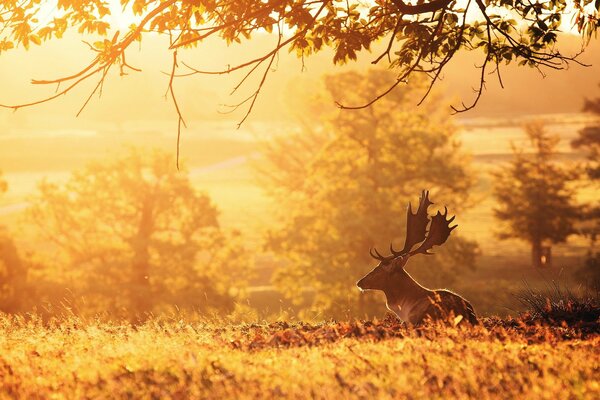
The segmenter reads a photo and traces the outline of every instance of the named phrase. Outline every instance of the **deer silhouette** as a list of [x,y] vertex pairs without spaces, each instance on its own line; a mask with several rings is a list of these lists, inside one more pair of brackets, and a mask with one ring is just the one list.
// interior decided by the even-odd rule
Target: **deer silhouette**
[[[466,320],[472,324],[478,324],[475,312],[471,304],[465,299],[457,294],[445,289],[431,290],[419,284],[406,272],[405,267],[410,257],[416,254],[431,254],[429,250],[446,242],[450,234],[458,225],[449,226],[456,217],[447,218],[448,212],[446,207],[443,215],[439,210],[430,220],[427,209],[433,203],[428,199],[429,191],[422,191],[417,212],[413,214],[411,204],[408,205],[407,218],[407,230],[404,248],[400,251],[396,251],[390,243],[391,256],[383,256],[374,248],[370,250],[371,256],[379,261],[378,265],[356,284],[361,291],[368,290],[380,290],[385,293],[387,308],[404,321],[414,324],[419,324],[427,320],[438,321],[455,317],[454,321]],[[415,250],[411,249],[420,244]]]

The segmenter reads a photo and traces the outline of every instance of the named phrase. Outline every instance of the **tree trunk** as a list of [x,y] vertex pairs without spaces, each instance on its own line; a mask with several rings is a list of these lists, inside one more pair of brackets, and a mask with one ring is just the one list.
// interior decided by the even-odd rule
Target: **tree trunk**
[[135,318],[143,318],[146,313],[150,311],[152,306],[150,288],[150,266],[149,251],[150,241],[153,229],[153,202],[151,197],[145,199],[142,209],[138,231],[132,244],[134,254],[132,262],[132,269],[130,293],[130,298],[132,310]]

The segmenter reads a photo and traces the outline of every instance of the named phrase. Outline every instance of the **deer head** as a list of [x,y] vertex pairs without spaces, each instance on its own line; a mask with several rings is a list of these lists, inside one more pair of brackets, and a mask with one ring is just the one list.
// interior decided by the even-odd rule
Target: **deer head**
[[402,250],[396,251],[390,243],[391,256],[383,256],[374,248],[370,250],[370,255],[380,262],[373,270],[356,283],[361,290],[385,290],[390,284],[394,284],[399,280],[394,278],[395,274],[407,275],[403,270],[409,258],[416,254],[433,254],[428,251],[434,246],[444,244],[450,234],[458,225],[449,226],[455,217],[446,220],[448,212],[446,207],[443,215],[439,210],[430,220],[427,209],[433,203],[428,199],[429,192],[423,190],[417,211],[413,214],[411,205],[409,202],[407,213],[407,229],[405,243]]

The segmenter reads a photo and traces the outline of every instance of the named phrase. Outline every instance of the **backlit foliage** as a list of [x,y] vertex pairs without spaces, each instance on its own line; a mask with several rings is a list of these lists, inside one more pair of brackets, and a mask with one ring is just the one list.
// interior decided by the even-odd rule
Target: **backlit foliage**
[[0,171],[0,195],[4,194],[8,189],[8,185],[6,181],[4,179],[2,175],[2,171]]
[[[443,112],[437,111],[437,103],[433,102],[416,110],[412,106],[412,101],[423,86],[416,82],[410,86],[397,90],[368,109],[314,117],[323,124],[309,124],[304,131],[271,142],[266,150],[268,163],[262,170],[265,187],[269,189],[278,206],[280,226],[271,230],[267,243],[285,265],[278,271],[276,279],[284,294],[300,304],[304,299],[298,292],[300,287],[312,301],[313,311],[338,317],[383,311],[383,305],[359,307],[359,292],[354,283],[376,263],[369,255],[369,247],[376,246],[383,251],[393,239],[398,249],[404,240],[407,201],[417,202],[420,189],[429,188],[438,208],[442,203],[458,213],[466,207],[473,177],[467,166],[468,158],[461,150],[454,127]],[[416,256],[409,262],[408,269],[429,285],[450,285],[458,273],[473,266],[477,248],[474,243],[461,238],[459,234],[448,241],[435,257]],[[357,100],[363,100],[374,90],[382,86],[391,72],[374,70],[364,74],[353,72],[330,76],[326,81],[328,99],[343,92]]]
[[[0,225],[0,311],[9,312],[15,312],[20,311],[20,307],[23,300],[24,291],[27,273],[27,268],[19,254],[13,240],[4,227]],[[3,178],[1,170],[0,173],[0,196],[9,189],[7,183]]]
[[0,311],[9,312],[18,312],[22,309],[21,304],[26,301],[26,289],[27,267],[21,258],[15,245],[13,240],[4,229],[0,226]]
[[[0,53],[19,46],[39,45],[52,38],[61,38],[68,31],[76,31],[92,38],[88,41],[93,56],[88,66],[73,75],[34,83],[66,83],[59,92],[42,101],[53,99],[66,92],[83,80],[95,76],[100,80],[96,92],[112,66],[118,66],[122,74],[136,69],[128,64],[125,57],[127,49],[150,31],[168,35],[170,39],[169,50],[173,52],[172,80],[181,64],[177,60],[177,49],[199,46],[207,38],[218,37],[228,44],[244,42],[260,32],[272,32],[275,36],[272,50],[220,71],[205,71],[202,66],[185,67],[185,71],[193,73],[226,74],[239,69],[261,75],[259,87],[243,101],[251,109],[279,51],[285,48],[303,57],[327,48],[334,49],[333,63],[340,64],[357,59],[359,53],[377,48],[377,43],[384,41],[383,49],[373,56],[375,64],[382,61],[393,67],[397,73],[379,93],[384,95],[414,74],[426,74],[433,85],[440,77],[443,69],[459,51],[480,50],[481,84],[474,100],[454,109],[461,112],[475,105],[481,94],[489,71],[497,71],[500,80],[500,66],[512,63],[540,68],[563,69],[574,55],[562,55],[556,46],[559,32],[574,26],[587,42],[595,34],[598,26],[600,2],[591,0],[553,0],[549,1],[509,0],[437,0],[409,3],[402,0],[377,0],[369,2],[339,0],[313,1],[285,0],[246,0],[232,1],[210,0],[165,0],[161,1],[121,0],[119,4],[98,0],[19,1],[9,0],[0,2]],[[124,15],[133,22],[126,31],[120,32],[110,25],[113,14]],[[350,107],[362,107],[377,99],[373,95],[359,103],[343,103]],[[27,104],[8,106],[18,108]]]
[[[578,230],[584,235],[590,239],[590,248],[583,267],[581,271],[581,278],[595,287],[600,287],[600,252],[595,246],[600,236],[600,196],[596,196],[590,203],[586,204],[582,212],[583,220]],[[572,147],[580,150],[585,154],[586,160],[584,164],[585,171],[588,178],[587,185],[593,191],[600,194],[600,123],[596,122],[589,125],[580,130],[577,138],[571,142]],[[586,99],[584,110],[597,116],[600,116],[600,97],[592,100]]]
[[[577,149],[581,149],[585,154],[587,161],[586,166],[586,171],[592,183],[596,183],[600,182],[600,123],[596,122],[589,125],[580,130],[577,138],[572,141],[572,146]],[[600,116],[600,97],[591,100],[586,99],[583,111],[596,116]]]
[[494,211],[496,217],[503,225],[499,234],[500,238],[516,238],[524,240],[532,245],[533,265],[539,266],[540,245],[564,242],[568,236],[576,233],[574,225],[580,213],[580,209],[575,203],[575,192],[573,184],[578,175],[572,168],[559,164],[556,159],[559,137],[548,133],[541,123],[530,123],[525,128],[532,150],[530,154],[513,144],[513,160],[509,164],[494,172],[495,179],[494,194],[499,204]]
[[[23,297],[27,272],[27,268],[19,254],[13,240],[3,226],[0,226],[0,311],[9,312],[15,312],[20,311],[20,307]],[[8,183],[2,178],[2,173],[0,170],[0,196],[8,190]]]
[[64,186],[42,181],[28,213],[30,221],[38,226],[45,240],[58,248],[64,257],[58,257],[54,266],[60,273],[54,277],[76,295],[70,296],[75,311],[89,312],[140,313],[156,310],[165,305],[194,308],[201,310],[232,308],[232,291],[243,289],[251,260],[241,258],[239,236],[222,231],[217,220],[218,212],[208,196],[195,190],[190,183],[187,173],[175,169],[172,157],[159,151],[151,153],[133,151],[122,157],[102,163],[92,163],[83,170],[75,172]]

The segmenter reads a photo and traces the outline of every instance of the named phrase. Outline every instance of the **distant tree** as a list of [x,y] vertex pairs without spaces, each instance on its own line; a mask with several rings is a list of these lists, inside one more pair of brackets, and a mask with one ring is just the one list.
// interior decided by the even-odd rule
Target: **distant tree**
[[[581,232],[590,239],[590,249],[581,274],[584,279],[588,281],[592,279],[596,286],[600,287],[600,253],[595,248],[595,244],[600,233],[600,196],[596,196],[584,209],[582,217]],[[597,193],[600,188],[600,121],[585,127],[579,131],[578,137],[571,142],[573,148],[582,150],[586,156],[585,170],[588,178],[587,186]],[[585,101],[584,110],[600,118],[600,98]]]
[[[383,252],[392,240],[400,247],[404,238],[407,201],[417,202],[421,189],[430,189],[432,198],[439,204],[447,204],[457,214],[466,208],[473,178],[468,168],[468,158],[462,151],[456,137],[456,130],[435,102],[415,111],[410,104],[424,82],[417,83],[391,94],[371,108],[350,113],[322,113],[301,131],[272,141],[266,147],[266,163],[260,167],[264,185],[275,200],[281,224],[267,235],[267,246],[284,264],[276,273],[275,282],[287,296],[300,304],[309,292],[315,293],[311,308],[330,316],[343,316],[348,310],[365,313],[373,309],[359,308],[359,293],[354,283],[376,263],[369,255],[369,247],[376,246]],[[448,285],[460,271],[473,267],[477,248],[475,244],[458,236],[450,238],[447,248],[442,248],[436,257],[416,257],[408,268],[431,285]],[[343,93],[355,100],[363,100],[383,86],[391,72],[373,70],[367,73],[351,72],[330,76],[326,80],[326,95],[329,100]]]
[[[480,84],[472,102],[458,107],[457,111],[467,110],[476,104],[485,86],[486,71],[494,69],[500,79],[502,65],[511,63],[538,68],[564,69],[575,57],[556,50],[560,32],[576,27],[586,43],[594,36],[599,24],[600,2],[556,0],[546,2],[522,0],[476,0],[464,2],[449,0],[418,1],[410,3],[402,0],[378,1],[285,0],[269,1],[259,0],[213,1],[165,0],[122,0],[118,3],[94,0],[58,1],[56,7],[40,1],[10,1],[0,2],[0,53],[22,46],[45,45],[50,39],[62,37],[73,31],[86,35],[91,54],[90,61],[80,71],[58,79],[36,80],[35,84],[63,84],[58,91],[39,101],[6,107],[17,108],[57,98],[88,78],[99,80],[92,93],[99,92],[103,82],[112,67],[121,75],[140,70],[127,63],[126,52],[150,32],[163,34],[170,38],[168,46],[173,62],[169,86],[174,99],[172,82],[174,77],[185,75],[178,68],[190,74],[226,74],[239,70],[250,75],[257,73],[259,84],[240,103],[248,106],[250,111],[281,49],[287,49],[302,58],[327,48],[333,49],[333,63],[340,64],[356,60],[359,54],[372,51],[379,43],[383,43],[372,63],[386,63],[397,71],[388,77],[387,84],[357,103],[345,102],[347,106],[364,106],[417,75],[426,76],[432,84],[439,80],[445,67],[460,52],[475,51],[480,58]],[[181,49],[195,47],[212,38],[219,38],[226,44],[246,42],[255,34],[273,33],[273,47],[234,65],[223,59],[223,69],[214,71],[178,61]],[[131,19],[129,29],[120,31],[110,23],[115,19],[122,21]],[[242,82],[253,82],[242,77]]]
[[133,151],[126,155],[112,161],[91,163],[81,171],[74,172],[68,182],[61,186],[43,181],[39,186],[39,190],[28,213],[31,221],[38,225],[43,236],[52,243],[65,255],[67,264],[63,271],[63,280],[79,284],[78,293],[86,298],[101,301],[99,308],[110,304],[112,311],[124,307],[133,312],[140,314],[166,304],[203,309],[232,307],[230,291],[243,284],[244,270],[250,263],[235,246],[239,246],[239,235],[228,235],[220,229],[217,218],[219,213],[207,195],[197,192],[192,186],[186,173],[176,170],[172,157],[159,151],[148,153]]
[[[576,149],[580,149],[585,152],[587,160],[586,171],[590,179],[597,182],[600,181],[600,122],[585,127],[579,131],[578,137],[571,142],[572,147]],[[583,111],[588,112],[600,118],[600,97],[593,100],[586,99],[584,106]]]
[[4,194],[8,189],[8,185],[6,181],[3,177],[2,171],[0,171],[0,195]]
[[[20,257],[14,242],[8,233],[0,225],[0,311],[7,312],[15,312],[20,310],[22,301],[24,300],[27,274],[27,267]],[[2,172],[0,170],[0,195],[7,191],[8,185],[2,176]]]
[[22,310],[22,305],[27,296],[27,267],[19,255],[17,248],[13,240],[4,229],[0,226],[0,311],[7,312],[16,312]]
[[531,246],[532,265],[540,268],[543,264],[542,246],[564,242],[568,236],[576,233],[574,225],[580,215],[580,209],[575,203],[575,190],[571,187],[578,174],[573,168],[560,165],[556,160],[556,147],[560,140],[558,136],[548,134],[540,121],[525,125],[525,131],[533,149],[533,153],[526,153],[524,149],[512,144],[513,152],[513,160],[493,174],[495,180],[493,192],[498,204],[494,211],[495,217],[501,222],[504,229],[499,234],[500,239],[517,238],[528,242]]

